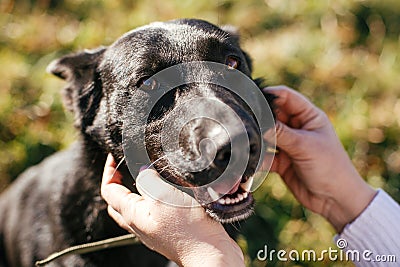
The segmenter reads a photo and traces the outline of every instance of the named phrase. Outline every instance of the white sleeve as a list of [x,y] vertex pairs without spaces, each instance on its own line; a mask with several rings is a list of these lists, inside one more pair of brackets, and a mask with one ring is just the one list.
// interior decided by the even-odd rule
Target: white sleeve
[[[370,267],[374,266],[400,266],[400,206],[383,190],[379,189],[375,197],[363,212],[352,222],[347,225],[341,233],[335,236],[335,240],[339,248],[343,248],[346,256],[348,255],[354,262],[356,266],[366,266]],[[359,256],[358,259],[354,256]]]

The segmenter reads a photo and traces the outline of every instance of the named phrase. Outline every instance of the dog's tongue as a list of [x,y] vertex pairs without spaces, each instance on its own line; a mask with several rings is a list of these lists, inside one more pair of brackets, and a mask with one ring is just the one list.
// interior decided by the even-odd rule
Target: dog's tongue
[[232,194],[236,192],[239,188],[241,180],[242,179],[238,179],[238,180],[231,190],[226,194]]

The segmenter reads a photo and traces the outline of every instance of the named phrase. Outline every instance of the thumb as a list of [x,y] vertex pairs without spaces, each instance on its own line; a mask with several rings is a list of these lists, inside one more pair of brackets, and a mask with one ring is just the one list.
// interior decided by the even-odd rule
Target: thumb
[[136,179],[136,186],[140,194],[145,198],[149,197],[155,200],[161,201],[161,202],[175,206],[186,207],[191,207],[200,205],[196,200],[187,194],[164,181],[163,181],[161,176],[154,170],[150,169],[147,169],[139,173]]
[[289,155],[293,154],[292,153],[294,148],[299,144],[299,140],[301,137],[301,130],[291,128],[283,123],[277,120],[275,124],[276,140],[276,146],[284,151]]

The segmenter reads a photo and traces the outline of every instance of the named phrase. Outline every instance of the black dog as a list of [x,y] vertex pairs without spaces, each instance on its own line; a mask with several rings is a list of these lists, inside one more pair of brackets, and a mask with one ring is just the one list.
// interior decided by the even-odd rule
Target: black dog
[[[250,78],[251,72],[251,61],[240,48],[237,34],[224,30],[204,21],[196,20],[177,20],[164,23],[154,23],[127,33],[110,46],[66,56],[52,63],[49,68],[52,73],[66,80],[68,84],[64,91],[66,107],[75,114],[75,124],[81,133],[81,139],[65,151],[57,153],[23,173],[17,180],[0,198],[0,266],[33,266],[34,262],[44,258],[54,252],[75,245],[125,234],[108,216],[105,203],[100,196],[100,182],[107,154],[112,153],[117,162],[123,159],[122,128],[126,116],[124,107],[129,103],[135,105],[131,123],[137,128],[146,127],[146,148],[152,161],[158,161],[153,165],[167,180],[189,187],[206,183],[218,176],[224,169],[231,156],[227,148],[229,144],[224,134],[218,136],[220,142],[215,159],[210,168],[198,173],[183,173],[163,159],[158,130],[166,114],[177,108],[184,101],[201,97],[220,99],[238,113],[245,125],[249,139],[251,156],[241,181],[220,200],[204,205],[209,215],[222,222],[230,222],[245,218],[251,214],[254,200],[244,185],[255,171],[256,165],[261,149],[261,134],[254,117],[248,106],[236,95],[223,87],[196,83],[180,86],[168,92],[154,108],[148,119],[142,117],[141,107],[147,105],[149,90],[158,90],[156,84],[148,78],[162,69],[184,62],[199,61],[211,61],[225,64],[242,72]],[[165,258],[140,245],[131,246],[106,250],[81,256],[76,255],[63,257],[53,262],[51,266],[164,266],[168,262]],[[181,146],[184,155],[196,158],[199,154],[198,141],[208,136],[218,125],[205,120],[196,120],[186,125],[182,132]],[[121,170],[129,180],[126,184],[133,184],[126,167],[123,163]],[[148,91],[137,89],[141,86],[147,87]],[[135,132],[131,131],[131,137],[135,141]],[[269,102],[273,100],[272,96],[266,95]]]

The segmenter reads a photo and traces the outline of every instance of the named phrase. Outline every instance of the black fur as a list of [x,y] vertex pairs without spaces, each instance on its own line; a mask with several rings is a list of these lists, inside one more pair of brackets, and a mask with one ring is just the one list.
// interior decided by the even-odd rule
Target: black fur
[[[149,122],[142,116],[141,105],[147,105],[148,93],[137,89],[144,79],[167,67],[183,62],[196,61],[211,61],[224,63],[228,55],[234,54],[240,62],[238,69],[250,77],[251,73],[251,62],[247,54],[240,49],[238,35],[230,31],[226,31],[206,22],[198,20],[177,20],[169,22],[154,24],[127,33],[110,46],[65,56],[49,65],[49,71],[66,81],[67,85],[63,91],[66,108],[75,114],[75,125],[81,133],[80,139],[66,151],[59,152],[48,158],[38,165],[28,169],[0,196],[0,209],[2,213],[0,220],[0,266],[33,266],[34,261],[42,259],[54,252],[75,245],[125,234],[108,216],[105,203],[100,197],[100,183],[106,157],[108,153],[112,153],[117,162],[123,158],[122,141],[122,127],[126,103],[133,103],[135,107],[131,123],[139,128],[147,127],[148,150],[153,161],[162,155],[158,147],[157,129],[166,112],[178,105],[179,99],[188,99],[205,94],[195,85],[178,88],[166,95],[163,101],[154,112]],[[74,255],[61,258],[48,266],[164,266],[167,262],[165,258],[140,245],[111,249],[79,256]],[[259,144],[260,134],[257,130],[253,115],[237,97],[220,88],[206,87],[207,92],[229,103],[242,117],[254,138],[255,153],[259,153]],[[163,170],[165,177],[174,182],[190,186],[199,183],[201,177],[193,174],[181,173],[161,160],[155,167]],[[123,175],[130,181],[126,184],[133,184],[126,166],[122,166]],[[186,145],[187,152],[195,153],[193,146]],[[255,169],[250,162],[248,168],[249,176]],[[208,170],[208,176],[212,173],[218,174],[217,170]],[[191,129],[187,129],[187,136],[193,135]],[[267,95],[268,101],[272,102],[273,96]],[[130,133],[134,139],[136,133],[133,129]],[[212,211],[212,207],[204,207]]]

